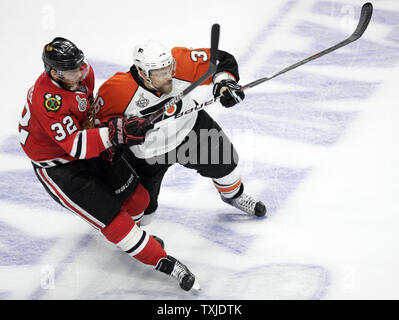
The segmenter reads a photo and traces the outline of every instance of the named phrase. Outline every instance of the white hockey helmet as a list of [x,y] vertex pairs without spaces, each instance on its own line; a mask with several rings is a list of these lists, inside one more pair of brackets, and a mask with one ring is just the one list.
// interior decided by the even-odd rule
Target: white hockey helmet
[[160,43],[155,41],[149,41],[146,43],[137,45],[134,49],[133,54],[133,62],[136,67],[144,71],[145,75],[149,78],[149,73],[151,70],[160,69],[168,66],[174,64],[174,59],[170,50],[168,49]]

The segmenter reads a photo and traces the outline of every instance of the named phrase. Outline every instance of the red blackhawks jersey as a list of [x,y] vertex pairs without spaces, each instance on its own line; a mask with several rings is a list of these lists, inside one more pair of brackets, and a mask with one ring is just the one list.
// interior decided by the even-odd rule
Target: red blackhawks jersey
[[[171,51],[176,63],[176,72],[172,79],[173,89],[168,95],[146,88],[138,74],[136,67],[132,66],[129,72],[119,72],[103,83],[98,92],[96,107],[97,117],[101,122],[105,122],[114,117],[131,116],[148,117],[155,112],[171,97],[176,96],[205,73],[209,66],[210,48],[192,49],[181,47],[174,47]],[[143,144],[131,146],[131,151],[139,158],[149,158],[166,153],[175,148],[181,143],[193,127],[197,118],[197,112],[193,112],[197,104],[190,96],[185,96],[176,105],[169,108],[155,123],[154,129],[149,131]],[[218,56],[219,61],[217,73],[227,75],[238,81],[238,68],[235,58],[227,52],[219,51]],[[208,85],[212,83],[212,76],[201,84]],[[174,117],[174,121],[161,121]]]
[[98,157],[100,153],[110,146],[107,128],[84,129],[82,124],[86,121],[94,88],[94,72],[90,66],[90,72],[80,85],[79,91],[69,91],[62,88],[45,72],[38,78],[33,87],[29,89],[26,101],[19,124],[20,140],[23,149],[34,164],[43,167],[49,167],[79,159]]

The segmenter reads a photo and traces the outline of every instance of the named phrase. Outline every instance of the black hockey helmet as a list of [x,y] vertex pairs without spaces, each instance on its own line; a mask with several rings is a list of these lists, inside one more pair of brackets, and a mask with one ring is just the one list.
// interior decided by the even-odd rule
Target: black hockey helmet
[[45,45],[43,50],[42,57],[46,71],[48,72],[52,69],[59,71],[72,70],[80,67],[83,63],[85,59],[83,52],[74,44],[70,41],[64,38],[60,37],[56,37],[49,43]]

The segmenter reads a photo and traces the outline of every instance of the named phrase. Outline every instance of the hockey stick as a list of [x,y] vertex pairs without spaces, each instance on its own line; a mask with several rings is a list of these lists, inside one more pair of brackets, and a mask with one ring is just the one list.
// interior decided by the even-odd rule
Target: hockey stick
[[148,117],[143,124],[143,126],[147,126],[152,123],[162,115],[164,114],[164,112],[174,105],[178,103],[184,97],[215,73],[217,68],[217,56],[219,40],[220,30],[220,24],[213,24],[211,31],[211,50],[210,63],[208,69],[205,74],[198,79],[176,96],[174,97],[159,109]]
[[[368,2],[362,6],[361,12],[358,24],[354,32],[348,38],[333,46],[296,63],[284,69],[269,77],[264,77],[251,82],[241,87],[242,90],[247,90],[276,77],[309,62],[325,55],[334,51],[355,41],[361,37],[367,28],[371,18],[372,14],[373,8],[372,4]],[[182,113],[176,114],[174,118],[179,118],[184,115],[190,113],[194,111],[198,111],[205,107],[210,105],[218,101],[220,97],[217,97],[202,103],[193,108],[186,110]],[[168,119],[163,120],[166,122]]]
[[289,71],[318,58],[336,50],[353,42],[360,38],[368,26],[372,15],[373,7],[369,1],[362,6],[361,12],[358,24],[355,30],[350,37],[331,47],[313,55],[286,68],[273,75],[270,77],[264,77],[242,86],[243,90],[256,86],[264,82],[272,79],[280,75]]

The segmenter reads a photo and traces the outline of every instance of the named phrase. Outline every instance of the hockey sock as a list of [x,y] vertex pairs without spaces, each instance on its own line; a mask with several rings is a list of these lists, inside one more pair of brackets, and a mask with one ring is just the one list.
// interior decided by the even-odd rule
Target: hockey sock
[[121,211],[125,211],[132,217],[133,221],[137,224],[140,222],[149,203],[150,198],[148,193],[146,189],[141,185],[143,184],[139,184],[134,192],[130,197],[126,199],[121,208]]
[[160,243],[157,241],[150,235],[138,226],[132,219],[129,213],[125,211],[120,211],[118,215],[103,229],[101,231],[106,238],[132,257],[142,262],[142,263],[155,266],[160,259],[167,256]]
[[232,172],[225,176],[220,178],[214,179],[213,178],[213,182],[216,188],[223,197],[228,198],[232,198],[236,196],[240,190],[241,188],[242,183],[241,181],[241,177],[237,169],[234,169]]

